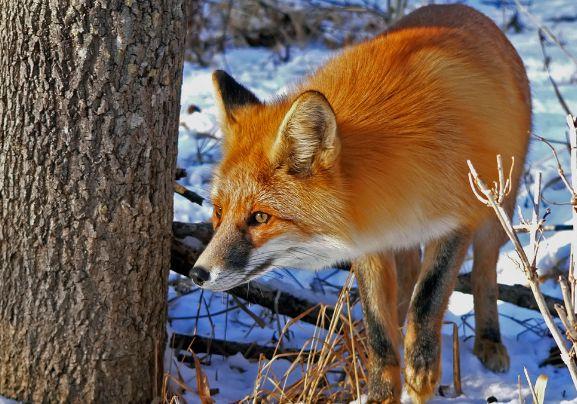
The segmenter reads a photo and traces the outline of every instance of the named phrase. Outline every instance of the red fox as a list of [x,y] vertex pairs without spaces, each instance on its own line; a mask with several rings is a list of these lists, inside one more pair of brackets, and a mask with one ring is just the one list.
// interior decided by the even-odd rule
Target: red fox
[[[483,179],[497,178],[496,155],[514,156],[517,163],[511,179],[517,188],[531,130],[531,101],[527,76],[520,58],[501,30],[486,16],[463,5],[434,5],[418,9],[372,40],[347,48],[292,88],[288,95],[265,103],[223,71],[215,71],[213,78],[220,107],[224,157],[215,172],[212,188],[214,237],[189,274],[199,286],[213,290],[227,290],[280,266],[317,270],[350,259],[359,285],[371,351],[369,366],[369,401],[399,403],[401,395],[400,328],[408,317],[404,339],[404,371],[406,388],[416,403],[424,402],[433,394],[440,375],[440,329],[449,298],[468,247],[472,242],[474,255],[473,280],[476,327],[474,351],[484,365],[497,373],[508,370],[509,358],[500,336],[497,306],[496,262],[505,237],[491,211],[477,201],[468,184],[466,159],[470,159]],[[509,211],[513,209],[516,194],[512,192],[506,203]],[[422,263],[419,254],[421,245],[425,245]]]

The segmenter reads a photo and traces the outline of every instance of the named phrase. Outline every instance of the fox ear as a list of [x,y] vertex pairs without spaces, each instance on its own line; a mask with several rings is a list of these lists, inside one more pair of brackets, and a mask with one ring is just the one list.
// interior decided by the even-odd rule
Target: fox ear
[[217,101],[225,117],[234,121],[234,117],[233,112],[235,108],[249,104],[261,104],[258,98],[250,91],[239,83],[223,70],[217,70],[213,72],[212,77],[217,96]]
[[313,168],[328,168],[333,165],[340,151],[340,143],[337,133],[336,117],[328,101],[322,93],[315,91],[307,91],[300,95],[294,102],[281,123],[273,149],[274,156],[279,164],[288,164],[289,172],[301,176],[311,175]]

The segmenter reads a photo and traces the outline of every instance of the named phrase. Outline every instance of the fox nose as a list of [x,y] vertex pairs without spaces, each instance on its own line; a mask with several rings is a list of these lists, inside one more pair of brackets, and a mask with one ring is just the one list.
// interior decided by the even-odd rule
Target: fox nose
[[210,274],[206,269],[201,266],[196,266],[191,269],[189,276],[191,276],[190,277],[196,285],[201,286],[207,281],[210,279]]

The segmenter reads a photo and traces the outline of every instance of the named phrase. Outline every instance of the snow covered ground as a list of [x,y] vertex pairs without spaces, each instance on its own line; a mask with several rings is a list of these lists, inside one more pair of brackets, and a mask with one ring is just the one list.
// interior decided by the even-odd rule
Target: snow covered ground
[[[294,50],[289,63],[279,63],[270,52],[260,49],[232,49],[227,51],[214,68],[201,68],[187,63],[184,73],[181,120],[187,127],[180,130],[178,165],[187,169],[188,175],[181,183],[203,195],[207,195],[213,165],[219,158],[218,145],[204,155],[203,164],[198,161],[197,147],[212,147],[198,144],[193,132],[216,133],[216,115],[210,75],[215,68],[223,68],[265,100],[282,91],[285,86],[313,69],[333,52],[313,45],[302,50]],[[456,292],[452,296],[446,319],[460,324],[461,354],[464,396],[450,400],[438,396],[432,402],[480,403],[492,396],[503,402],[518,402],[517,379],[525,366],[534,381],[539,374],[549,375],[546,402],[577,402],[577,395],[566,370],[549,366],[540,368],[539,364],[548,354],[553,342],[547,335],[539,313],[500,302],[501,330],[511,358],[511,368],[507,373],[498,375],[485,370],[472,353],[473,332],[466,324],[474,326],[472,296]],[[208,311],[218,313],[233,305],[225,294],[205,292],[195,289],[184,295],[171,287],[169,294],[169,332],[193,334],[273,346],[278,336],[278,324],[274,320],[265,328],[254,327],[252,319],[239,309],[208,317]],[[561,141],[565,140],[565,118],[544,69],[537,31],[531,20],[522,15],[521,19],[525,28],[521,33],[507,33],[524,60],[532,86],[534,113],[534,132],[544,137]],[[210,387],[220,389],[214,398],[218,404],[238,401],[252,392],[258,366],[239,355],[227,358],[213,355],[209,363],[203,365]],[[283,289],[315,297],[319,301],[330,302],[335,300],[347,273],[330,269],[319,273],[287,270],[263,281],[282,285]],[[523,2],[542,23],[550,28],[573,54],[577,56],[577,0],[534,0]],[[577,111],[577,67],[557,46],[548,46],[547,51],[553,60],[551,70],[570,107]],[[545,273],[569,255],[570,233],[548,234],[540,255],[540,266]],[[544,183],[556,176],[554,163],[549,150],[537,140],[530,146],[529,165],[532,173],[544,171]],[[211,213],[211,205],[199,207],[176,195],[174,220],[188,222],[207,221]],[[183,379],[190,388],[183,392],[188,403],[197,402],[195,371],[175,360],[168,351],[166,365],[175,376]],[[523,276],[510,259],[512,248],[507,244],[502,250],[498,266],[498,281],[505,284],[525,283]],[[478,8],[501,25],[513,14],[514,6],[497,8],[494,1],[471,0],[463,2]],[[299,348],[313,333],[313,327],[303,323],[294,326],[292,339],[286,342],[285,348]],[[448,326],[443,343],[443,384],[451,384],[451,334]],[[571,215],[567,207],[551,205],[550,223],[566,223]],[[548,189],[544,195],[547,201],[568,201],[568,195],[559,184]],[[548,281],[542,286],[546,293],[556,296],[561,295],[555,283]],[[519,205],[527,213],[527,190],[522,186],[519,196]],[[290,363],[280,360],[275,371],[280,374]],[[190,114],[186,111],[191,104],[199,106],[202,111]],[[267,311],[257,306],[251,306],[257,316]],[[530,330],[520,323],[527,320],[537,327]],[[523,391],[529,402],[527,384],[523,382]],[[470,262],[466,262],[462,271],[470,271]],[[412,7],[426,2],[409,1]],[[560,155],[567,161],[567,152]],[[280,318],[282,325],[288,319]]]

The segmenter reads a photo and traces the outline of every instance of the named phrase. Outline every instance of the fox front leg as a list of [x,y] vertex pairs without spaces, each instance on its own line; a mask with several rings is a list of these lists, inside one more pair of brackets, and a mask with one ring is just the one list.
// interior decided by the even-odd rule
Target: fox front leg
[[370,350],[367,368],[369,379],[369,402],[390,403],[399,403],[401,395],[401,383],[400,360],[398,349],[400,337],[397,315],[397,281],[394,255],[389,253],[384,253],[375,255],[365,256],[354,261],[352,266],[358,282]]
[[463,262],[471,237],[465,233],[455,232],[450,235],[428,244],[425,251],[423,266],[409,309],[407,331],[405,338],[405,382],[409,393],[416,404],[424,403],[433,395],[440,376],[441,334],[441,328],[444,314],[459,270]]

